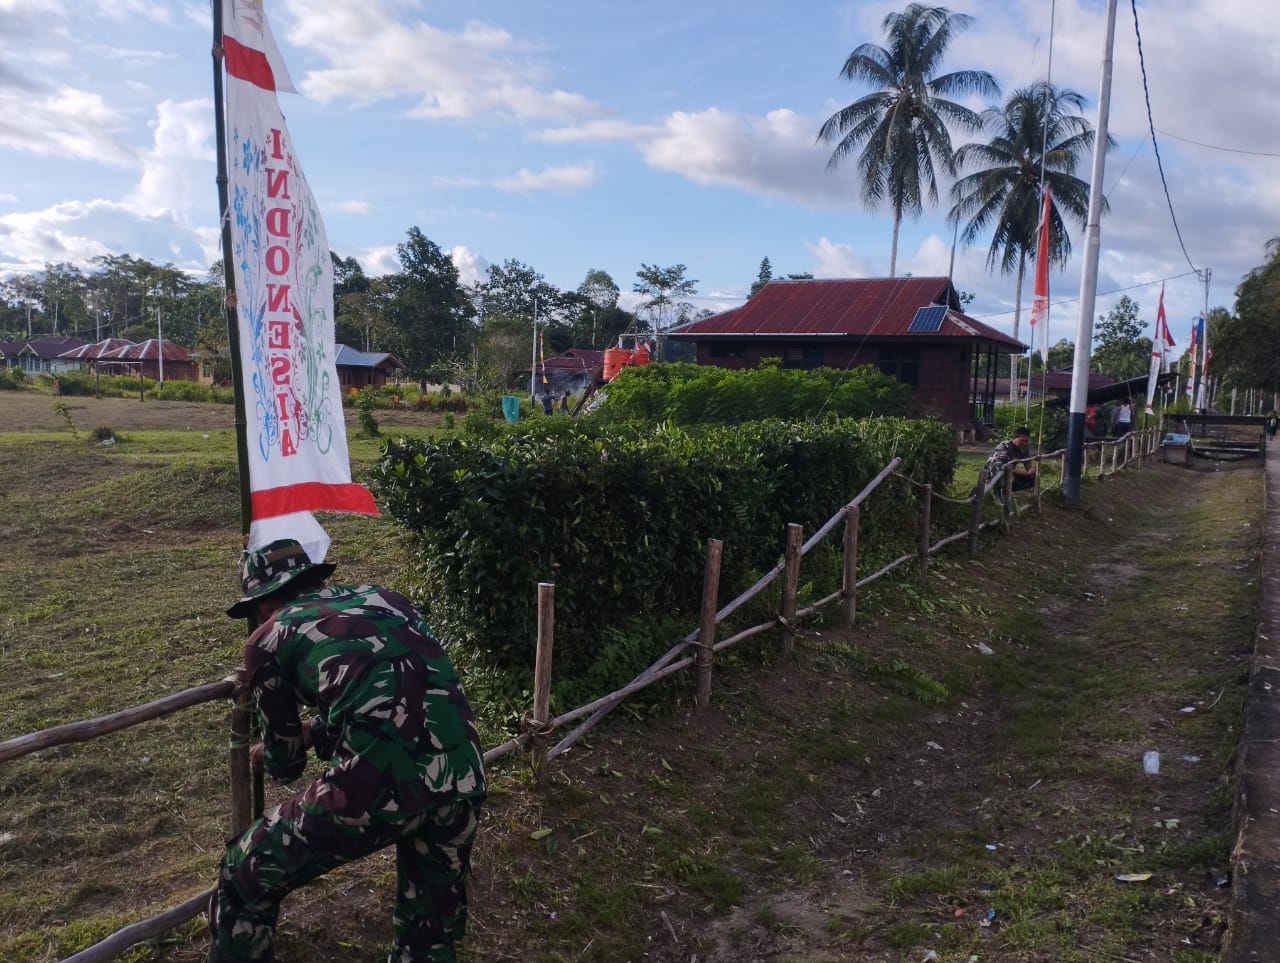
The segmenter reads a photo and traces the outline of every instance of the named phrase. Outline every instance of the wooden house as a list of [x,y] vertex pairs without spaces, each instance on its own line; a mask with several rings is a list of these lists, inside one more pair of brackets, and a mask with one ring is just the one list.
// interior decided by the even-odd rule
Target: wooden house
[[920,408],[964,429],[993,425],[996,375],[1001,355],[1025,351],[1026,346],[1004,333],[964,314],[956,290],[948,277],[771,281],[740,307],[672,328],[668,338],[694,343],[698,363],[730,368],[755,368],[764,358],[780,358],[783,367],[845,369],[869,364],[909,385]]

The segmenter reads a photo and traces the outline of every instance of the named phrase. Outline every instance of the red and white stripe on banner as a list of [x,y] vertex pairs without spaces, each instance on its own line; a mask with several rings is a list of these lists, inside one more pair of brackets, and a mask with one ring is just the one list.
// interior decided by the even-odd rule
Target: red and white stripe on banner
[[323,222],[299,163],[275,93],[294,87],[273,39],[260,0],[225,0],[223,21],[229,182],[230,256],[234,268],[241,365],[247,418],[252,520],[259,520],[314,510],[378,513],[369,490],[352,482],[339,383],[335,363],[333,281],[331,257]]

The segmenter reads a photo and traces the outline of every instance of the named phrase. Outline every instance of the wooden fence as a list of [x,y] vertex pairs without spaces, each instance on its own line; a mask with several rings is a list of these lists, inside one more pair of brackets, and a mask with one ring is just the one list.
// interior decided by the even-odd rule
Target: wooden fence
[[[791,654],[801,621],[836,601],[841,603],[840,624],[851,628],[855,623],[859,590],[902,566],[916,561],[920,585],[928,583],[929,557],[952,543],[968,539],[970,552],[976,553],[983,529],[1008,526],[1020,506],[1009,472],[982,480],[968,498],[956,499],[937,494],[930,485],[921,485],[917,547],[859,579],[858,530],[863,504],[889,478],[916,485],[897,471],[902,459],[895,458],[853,498],[805,541],[800,525],[787,524],[782,560],[739,596],[717,609],[723,542],[709,538],[699,624],[628,684],[589,703],[550,718],[551,671],[554,629],[554,584],[537,585],[538,614],[533,706],[521,721],[521,734],[483,753],[486,765],[527,745],[537,781],[544,781],[550,761],[568,749],[627,697],[683,669],[694,667],[695,706],[702,709],[710,703],[715,654],[751,637],[777,631],[782,653]],[[203,703],[231,697],[229,759],[230,825],[236,836],[246,830],[262,803],[255,803],[248,757],[252,704],[240,678],[232,676],[106,716],[49,728],[0,742],[0,763],[48,747],[86,741]],[[154,938],[206,911],[213,887],[156,916],[130,925],[66,959],[61,963],[106,963],[138,943]],[[842,587],[803,608],[796,609],[801,560],[839,527],[841,531],[843,560]],[[1148,429],[1087,445],[1083,476],[1107,478],[1135,461],[1149,461],[1158,448],[1158,430]],[[782,577],[780,611],[773,617],[716,641],[716,627]],[[930,541],[934,502],[971,506],[967,528]],[[1044,486],[1039,469],[1027,505],[1038,512],[1043,494],[1062,485]],[[1065,469],[1066,451],[1060,450],[1023,459],[1038,466],[1056,461]],[[999,517],[987,520],[984,509],[992,492],[1003,485]],[[553,745],[551,735],[574,723],[578,724]]]

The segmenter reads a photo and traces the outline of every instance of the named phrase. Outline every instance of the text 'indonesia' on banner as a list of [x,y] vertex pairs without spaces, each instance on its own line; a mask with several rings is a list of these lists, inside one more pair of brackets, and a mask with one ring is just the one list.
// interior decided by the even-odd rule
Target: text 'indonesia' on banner
[[294,90],[259,0],[224,0],[223,16],[229,189],[230,250],[224,253],[233,264],[241,365],[248,432],[248,465],[253,522],[317,509],[378,514],[370,491],[351,481],[340,386],[336,369],[332,261],[323,221],[300,166],[277,99],[277,90]]

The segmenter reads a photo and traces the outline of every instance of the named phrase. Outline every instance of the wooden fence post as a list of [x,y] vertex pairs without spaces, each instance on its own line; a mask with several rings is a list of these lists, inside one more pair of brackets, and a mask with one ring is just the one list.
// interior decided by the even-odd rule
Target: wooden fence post
[[1037,454],[1035,462],[1036,472],[1034,478],[1033,503],[1036,513],[1040,514],[1042,509],[1041,486],[1041,480],[1044,463],[1041,457]]
[[538,615],[532,717],[528,725],[532,733],[531,745],[532,767],[536,782],[541,784],[545,779],[548,743],[547,734],[543,731],[550,719],[550,700],[554,626],[554,604],[555,584],[540,582],[537,587]]
[[1118,471],[1117,463],[1120,446],[1118,442],[1113,442],[1112,446],[1111,471],[1112,476]]
[[842,623],[845,628],[853,628],[856,619],[857,597],[858,531],[860,516],[860,507],[855,505],[846,508],[843,538],[843,553]]
[[796,598],[801,558],[802,534],[802,526],[790,522],[786,527],[783,581],[780,617],[782,622],[781,637],[781,647],[784,655],[791,655],[794,649],[794,641],[796,633]]
[[985,479],[981,471],[973,497],[973,505],[970,523],[969,537],[970,556],[977,556],[979,547],[979,540],[983,516]]
[[1010,525],[1013,509],[1013,473],[1006,471],[1003,476],[1001,482],[1004,497],[1002,508],[1002,518],[1004,526],[1007,530]]
[[707,707],[710,701],[716,624],[715,620],[718,607],[718,594],[723,544],[723,540],[708,538],[702,597],[701,618],[697,647],[695,655],[696,681],[695,706],[700,709]]
[[232,694],[232,703],[230,722],[229,756],[232,835],[238,836],[244,833],[252,822],[252,782],[248,755],[252,706],[252,697],[246,686],[237,685]]
[[933,488],[931,484],[924,484],[920,520],[919,543],[919,584],[922,589],[927,586],[928,576],[931,522],[931,506],[933,494]]

